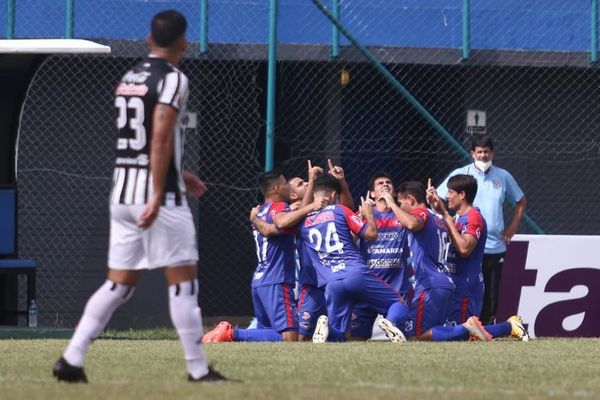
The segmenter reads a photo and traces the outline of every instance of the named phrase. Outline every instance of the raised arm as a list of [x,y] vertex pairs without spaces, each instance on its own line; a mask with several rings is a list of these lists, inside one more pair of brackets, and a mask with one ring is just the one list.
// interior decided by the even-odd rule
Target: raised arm
[[340,200],[340,204],[344,205],[349,208],[353,210],[354,208],[353,198],[346,180],[344,171],[342,167],[333,165],[332,159],[328,159],[329,173],[339,181],[341,186]]
[[368,226],[363,233],[362,237],[367,240],[376,240],[378,236],[378,232],[376,223],[374,219],[373,212],[373,203],[361,197],[361,204],[359,208],[359,211],[363,217],[367,222]]
[[305,206],[313,202],[313,197],[314,181],[317,175],[323,173],[323,169],[320,167],[312,165],[311,160],[307,160],[308,168],[308,185],[301,203],[301,206]]
[[390,208],[402,226],[409,230],[413,232],[417,232],[423,229],[425,223],[420,218],[407,212],[398,206],[391,194],[387,192],[383,192],[382,197],[386,202],[388,207]]
[[448,212],[444,203],[437,194],[435,187],[429,186],[427,190],[427,201],[435,211],[442,215],[444,221],[447,228],[450,239],[457,252],[460,257],[465,257],[469,256],[476,246],[478,242],[478,238],[470,234],[461,234],[455,224],[452,216]]

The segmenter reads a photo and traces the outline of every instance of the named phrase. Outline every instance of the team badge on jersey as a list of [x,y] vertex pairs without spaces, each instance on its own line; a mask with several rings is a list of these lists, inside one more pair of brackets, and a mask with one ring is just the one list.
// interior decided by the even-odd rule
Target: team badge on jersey
[[304,311],[302,315],[302,319],[305,320],[309,320],[311,318],[311,314],[309,313],[310,312]]
[[364,223],[361,218],[354,214],[350,218],[358,225],[362,227],[364,224]]
[[502,185],[500,180],[493,180],[492,182],[494,190],[495,189],[500,189]]

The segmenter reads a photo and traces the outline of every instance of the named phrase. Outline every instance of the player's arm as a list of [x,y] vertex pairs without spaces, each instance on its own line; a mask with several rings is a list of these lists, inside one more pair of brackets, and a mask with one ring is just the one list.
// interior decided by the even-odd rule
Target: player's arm
[[453,217],[447,212],[442,216],[447,227],[449,236],[451,241],[460,257],[468,257],[472,252],[475,248],[478,242],[478,238],[469,233],[461,234],[458,229],[454,223]]
[[258,217],[258,213],[260,206],[257,206],[251,209],[249,219],[252,224],[262,236],[266,237],[270,237],[275,236],[280,234],[280,232],[275,225],[262,220]]
[[315,179],[318,174],[323,173],[323,169],[320,167],[312,165],[311,160],[307,160],[308,166],[308,185],[301,203],[301,206],[305,206],[313,202],[314,196],[313,198],[314,182]]
[[386,202],[388,207],[390,208],[402,226],[409,230],[413,232],[417,232],[423,229],[424,225],[424,221],[416,216],[409,213],[400,208],[396,202],[391,194],[387,192],[383,192],[382,197]]
[[327,206],[327,200],[322,198],[314,200],[311,204],[304,205],[293,211],[285,212],[279,212],[273,216],[273,221],[277,229],[282,230],[291,228],[295,226],[311,212],[320,210]]
[[371,202],[361,196],[361,204],[359,208],[360,215],[362,215],[366,222],[367,227],[360,231],[362,232],[360,237],[367,240],[376,240],[378,236],[378,232],[376,223],[373,214],[373,206]]
[[185,185],[187,194],[192,197],[199,197],[203,196],[208,189],[205,183],[197,176],[189,170],[183,170],[182,175]]
[[328,159],[329,174],[336,178],[340,183],[341,187],[340,200],[340,204],[344,205],[350,209],[354,209],[354,205],[352,195],[350,191],[349,187],[345,178],[345,172],[341,166],[335,166],[331,160],[332,159]]
[[164,197],[164,191],[168,167],[171,160],[173,149],[173,135],[178,116],[178,110],[166,104],[159,103],[155,107],[153,113],[153,127],[150,158],[150,166],[153,183],[153,194],[140,217],[139,227],[143,229],[149,228],[157,216]]
[[460,257],[468,257],[475,248],[478,242],[478,238],[470,233],[461,234],[458,230],[454,223],[454,219],[449,213],[442,199],[438,195],[435,187],[431,186],[431,182],[429,180],[427,192],[427,200],[431,207],[442,216],[448,231],[451,241]]

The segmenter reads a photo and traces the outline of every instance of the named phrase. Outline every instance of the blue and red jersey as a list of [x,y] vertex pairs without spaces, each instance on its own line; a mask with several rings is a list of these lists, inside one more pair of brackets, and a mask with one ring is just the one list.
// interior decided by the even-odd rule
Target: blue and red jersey
[[423,229],[417,232],[410,232],[409,237],[409,244],[413,262],[414,275],[417,288],[425,289],[436,288],[454,289],[454,284],[446,268],[446,251],[448,243],[448,233],[444,221],[431,211],[423,207],[411,210],[411,214],[420,219],[424,225]]
[[404,294],[408,293],[411,288],[406,264],[407,256],[409,252],[408,245],[408,234],[391,210],[382,212],[373,209],[373,214],[378,231],[378,236],[376,240],[360,240],[360,250],[367,263],[368,268],[374,273],[379,276],[396,290]]
[[328,206],[321,210],[313,212],[307,215],[300,225],[299,232],[301,239],[306,245],[305,247],[316,270],[319,288],[331,281],[341,279],[352,275],[366,272],[367,268],[365,260],[353,241],[353,234],[362,237],[368,225],[364,222],[348,208],[342,205],[337,204]]
[[475,298],[483,297],[483,291],[484,289],[482,271],[482,264],[487,236],[487,225],[481,213],[478,208],[474,207],[463,215],[458,217],[455,221],[455,226],[462,235],[468,234],[474,236],[477,240],[477,244],[474,250],[466,257],[460,257],[457,253],[454,246],[451,244],[448,251],[448,268],[456,286],[456,291]]
[[300,267],[300,272],[298,281],[299,287],[303,287],[303,285],[318,286],[318,282],[317,275],[315,268],[312,263],[309,253],[310,250],[306,248],[308,244],[300,239],[300,235],[298,235],[296,243],[296,247],[298,254],[299,263]]
[[[295,282],[295,243],[293,230],[287,230],[281,231],[279,235],[272,236],[267,238],[254,228],[253,232],[255,240],[258,261],[257,266],[252,279],[252,287],[257,287],[281,283],[287,283],[293,285]],[[257,216],[262,220],[273,225],[273,217],[278,214],[289,211],[289,206],[284,202],[269,202],[260,206]]]

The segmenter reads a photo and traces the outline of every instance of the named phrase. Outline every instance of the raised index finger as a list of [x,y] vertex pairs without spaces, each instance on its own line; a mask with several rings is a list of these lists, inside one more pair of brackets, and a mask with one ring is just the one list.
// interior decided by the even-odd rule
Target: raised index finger
[[428,178],[428,183],[427,185],[428,189],[432,187],[431,180],[431,178]]
[[334,170],[334,166],[331,159],[328,159],[328,166],[331,172],[332,171]]

